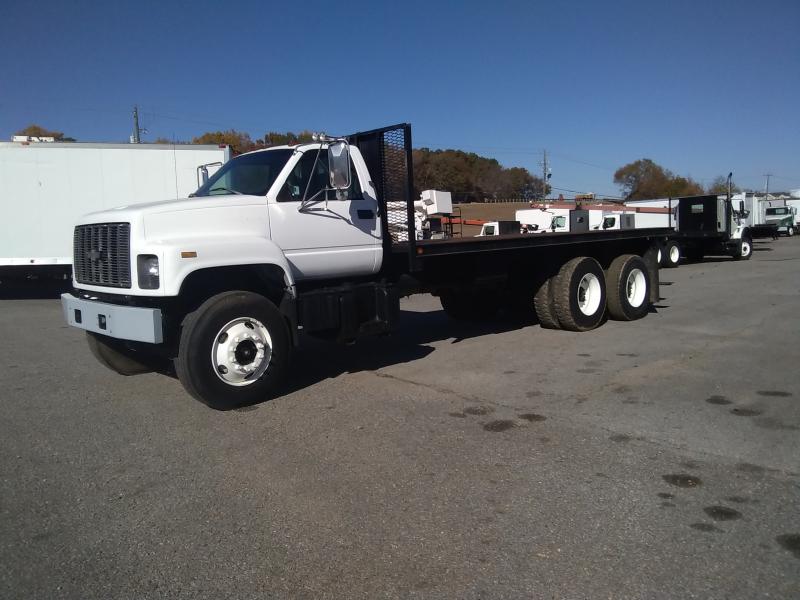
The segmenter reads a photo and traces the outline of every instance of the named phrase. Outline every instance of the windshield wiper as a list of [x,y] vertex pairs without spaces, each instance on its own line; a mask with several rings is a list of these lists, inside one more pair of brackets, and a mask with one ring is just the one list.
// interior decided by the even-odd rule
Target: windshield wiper
[[224,191],[233,194],[239,195],[243,195],[242,193],[225,187],[220,186],[222,187],[217,187],[209,189],[208,192],[211,196],[211,192],[218,191]]

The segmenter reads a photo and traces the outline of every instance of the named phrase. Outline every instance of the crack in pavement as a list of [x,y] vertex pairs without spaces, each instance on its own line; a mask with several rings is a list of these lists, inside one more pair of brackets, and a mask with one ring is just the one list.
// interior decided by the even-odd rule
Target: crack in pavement
[[482,404],[487,404],[499,408],[504,408],[512,410],[523,410],[523,408],[494,401],[467,395],[445,387],[433,384],[415,381],[413,380],[382,372],[376,370],[369,372],[378,377],[390,379],[435,391],[445,395],[450,395],[465,401]]

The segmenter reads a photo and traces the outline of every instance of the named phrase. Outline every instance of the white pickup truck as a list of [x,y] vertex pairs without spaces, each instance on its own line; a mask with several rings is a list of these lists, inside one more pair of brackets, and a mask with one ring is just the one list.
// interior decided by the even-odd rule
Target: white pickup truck
[[189,198],[102,211],[83,217],[74,229],[74,291],[61,297],[67,323],[87,331],[89,346],[101,363],[126,376],[146,371],[175,372],[188,392],[211,407],[223,409],[260,401],[276,394],[289,371],[290,350],[301,341],[301,333],[344,341],[393,330],[400,315],[400,296],[423,292],[437,294],[449,317],[470,320],[490,318],[507,302],[528,307],[543,326],[584,332],[600,325],[605,316],[623,320],[641,319],[658,296],[657,248],[671,231],[666,229],[569,232],[537,235],[429,239],[408,233],[417,229],[413,186],[410,125],[402,124],[337,139],[321,136],[315,143],[276,147],[244,154],[229,161]]

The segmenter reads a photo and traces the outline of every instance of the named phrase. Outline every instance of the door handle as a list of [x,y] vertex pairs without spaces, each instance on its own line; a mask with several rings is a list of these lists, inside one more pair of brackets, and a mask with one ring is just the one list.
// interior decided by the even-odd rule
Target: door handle
[[368,209],[358,209],[357,211],[357,215],[359,219],[373,219],[375,218],[375,214],[372,210]]

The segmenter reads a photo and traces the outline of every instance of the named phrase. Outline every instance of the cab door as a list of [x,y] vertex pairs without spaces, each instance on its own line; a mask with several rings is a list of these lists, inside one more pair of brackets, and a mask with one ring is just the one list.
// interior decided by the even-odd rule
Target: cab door
[[271,237],[283,250],[293,270],[296,279],[315,279],[373,274],[380,269],[382,253],[380,220],[375,192],[357,149],[351,147],[351,186],[345,190],[330,190],[327,149],[310,147],[290,160],[285,171],[272,188],[268,197]]

